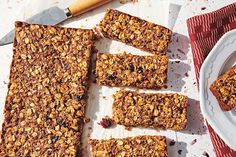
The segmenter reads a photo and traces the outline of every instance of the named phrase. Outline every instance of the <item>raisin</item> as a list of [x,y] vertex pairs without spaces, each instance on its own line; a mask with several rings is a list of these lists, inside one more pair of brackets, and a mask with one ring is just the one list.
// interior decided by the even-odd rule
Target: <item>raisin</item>
[[62,120],[57,120],[57,124],[61,126],[65,124],[64,123]]
[[134,67],[131,63],[129,66],[129,68],[130,72],[134,72]]
[[25,157],[31,157],[29,153],[27,153]]
[[79,101],[82,100],[83,96],[79,95],[78,95],[74,97],[76,98],[75,99]]
[[143,68],[142,67],[138,67],[137,71],[139,74],[143,72]]
[[58,138],[58,136],[53,136],[52,141],[53,144],[57,142]]
[[107,80],[115,80],[116,78],[117,77],[113,75],[109,75],[107,78]]

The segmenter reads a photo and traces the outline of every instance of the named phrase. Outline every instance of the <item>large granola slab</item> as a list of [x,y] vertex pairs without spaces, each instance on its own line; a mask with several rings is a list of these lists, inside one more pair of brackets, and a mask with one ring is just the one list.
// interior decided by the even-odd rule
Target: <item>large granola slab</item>
[[112,156],[121,157],[131,157],[135,156],[150,157],[167,157],[167,150],[166,137],[162,136],[135,136],[137,137],[132,137],[117,139],[101,140],[97,140],[93,139],[89,141],[92,147],[92,151],[93,157],[114,157]]
[[129,45],[130,45],[143,50],[148,51],[154,54],[163,54],[167,53],[165,52],[170,41],[172,33],[172,31],[162,26],[152,23],[131,15],[118,11],[119,10],[108,9],[103,20],[101,21],[99,25],[101,32],[104,36],[108,38],[117,40]]
[[51,26],[31,24],[20,22],[16,22],[16,31],[13,51],[14,53],[10,73],[10,79],[4,112],[5,116],[1,134],[2,142],[0,153],[1,156],[28,156],[75,156],[79,154],[81,142],[80,142],[83,126],[85,119],[86,95],[87,87],[87,77],[94,35],[92,30],[88,30],[68,28],[63,28]]
[[97,53],[96,70],[96,81],[99,85],[116,86],[131,86],[140,88],[159,89],[166,87],[167,78],[168,58],[165,56],[153,55],[155,56],[141,56],[129,54],[113,54]]
[[113,118],[116,123],[123,125],[127,127],[135,127],[139,126],[148,128],[163,129],[182,130],[187,127],[187,97],[182,95],[176,94],[160,94],[162,93],[155,94],[147,94],[130,91],[120,90],[114,96],[114,100],[112,108],[113,112]]

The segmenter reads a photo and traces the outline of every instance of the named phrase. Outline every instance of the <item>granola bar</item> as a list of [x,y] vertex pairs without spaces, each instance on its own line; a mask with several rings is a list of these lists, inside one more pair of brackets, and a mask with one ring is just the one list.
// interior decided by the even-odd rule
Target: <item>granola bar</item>
[[165,52],[170,41],[172,33],[172,31],[162,26],[149,22],[122,12],[118,11],[119,10],[108,9],[103,20],[100,22],[99,27],[103,35],[108,38],[120,41],[124,43],[140,49],[146,51],[148,51],[154,54],[163,54],[167,53]]
[[123,125],[127,127],[135,127],[139,126],[158,129],[162,129],[181,130],[185,129],[187,125],[187,97],[182,95],[168,93],[170,94],[152,94],[136,93],[138,92],[119,90],[114,96],[114,100],[112,108],[113,112],[113,118],[116,123]]
[[0,156],[74,156],[79,154],[80,146],[80,142],[83,126],[85,119],[86,95],[87,89],[87,78],[94,35],[92,30],[75,29],[33,24],[29,24],[22,22],[16,22],[16,28],[14,45],[13,50],[14,54],[10,72],[10,81],[4,110],[5,118],[2,128],[2,132],[1,136],[2,140],[0,154]]
[[236,108],[236,65],[233,67],[224,74],[221,76],[211,84],[210,89],[211,91],[218,101],[220,106],[223,111],[229,111],[235,108]]
[[134,137],[130,137],[121,139],[119,139],[101,140],[97,140],[93,139],[89,141],[92,147],[92,151],[93,157],[111,157],[115,156],[124,157],[142,156],[159,157],[167,157],[167,150],[166,137],[162,136],[138,136]]
[[140,88],[159,89],[166,87],[167,78],[168,58],[165,56],[153,55],[155,56],[141,56],[129,54],[113,54],[97,53],[96,70],[96,81],[99,85],[116,86],[131,86]]

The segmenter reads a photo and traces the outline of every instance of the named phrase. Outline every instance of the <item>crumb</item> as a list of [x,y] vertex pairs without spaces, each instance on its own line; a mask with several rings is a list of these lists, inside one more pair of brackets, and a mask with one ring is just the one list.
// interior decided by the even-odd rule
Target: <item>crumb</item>
[[106,118],[102,118],[102,119],[98,124],[102,126],[104,128],[109,128],[114,124],[114,120],[110,118],[107,116],[104,117]]
[[121,4],[125,4],[131,2],[136,3],[134,2],[138,2],[138,0],[119,0],[119,1]]
[[197,141],[197,139],[194,139],[190,144],[190,145],[194,145]]
[[180,63],[180,61],[175,61],[175,63]]
[[206,8],[207,7],[202,7],[201,10],[205,10]]
[[89,130],[93,130],[92,129],[91,125],[90,127],[88,127]]
[[181,78],[181,74],[178,73],[174,73],[174,75],[176,78],[177,79]]
[[130,127],[125,127],[125,130],[131,131],[132,128]]
[[169,53],[173,52],[169,49],[167,49],[167,52]]
[[183,54],[185,54],[185,52],[183,50],[179,49],[176,50]]
[[90,122],[90,118],[85,117],[84,122],[86,123]]
[[87,134],[87,138],[90,138],[90,134]]
[[[93,30],[95,34],[95,40],[98,40],[103,38],[103,36],[98,27],[94,27]],[[93,51],[93,53],[94,53],[94,52]]]
[[185,75],[187,78],[189,76],[187,72],[186,71]]
[[127,3],[129,1],[127,0],[119,0],[120,3],[123,4]]
[[202,155],[208,157],[210,157],[208,153],[205,151],[204,151]]
[[5,84],[7,84],[7,82],[5,81],[2,82]]
[[106,99],[106,96],[101,97],[104,99]]
[[176,53],[176,57],[179,59],[181,59],[181,58],[178,53],[177,55]]
[[175,145],[175,141],[173,140],[171,140],[169,144],[171,146]]
[[178,154],[181,155],[182,151],[183,150],[178,150]]

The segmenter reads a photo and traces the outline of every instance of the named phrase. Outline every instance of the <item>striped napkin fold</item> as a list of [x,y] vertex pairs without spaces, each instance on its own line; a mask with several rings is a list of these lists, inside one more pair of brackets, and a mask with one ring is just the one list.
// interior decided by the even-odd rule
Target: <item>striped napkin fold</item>
[[[202,64],[209,53],[216,43],[220,38],[222,35],[231,30],[236,28],[236,3],[234,3],[229,5],[215,11],[205,14],[192,17],[188,19],[187,20],[188,33],[189,33],[190,40],[192,51],[195,69],[197,82],[199,86],[199,79],[200,69]],[[208,129],[210,133],[211,138],[216,154],[217,157],[236,157],[236,151],[234,151],[227,146],[222,140],[214,131],[210,126],[208,123]]]

